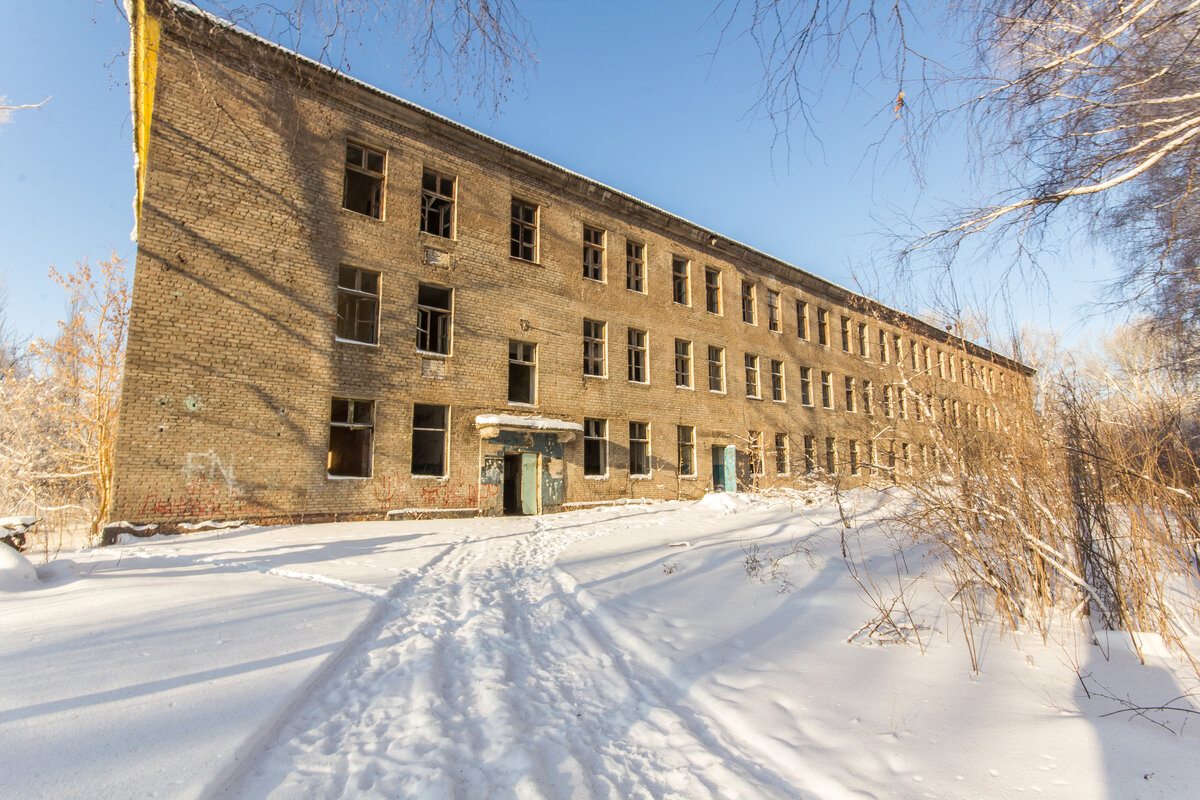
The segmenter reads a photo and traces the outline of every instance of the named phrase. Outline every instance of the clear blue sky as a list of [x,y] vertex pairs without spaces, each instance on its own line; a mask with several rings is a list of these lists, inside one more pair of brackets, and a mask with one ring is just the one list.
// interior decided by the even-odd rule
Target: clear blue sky
[[[881,220],[914,206],[919,193],[906,167],[884,168],[865,155],[880,133],[878,110],[889,106],[891,97],[847,96],[844,75],[812,76],[831,82],[817,119],[820,144],[795,136],[791,150],[772,146],[772,127],[750,113],[759,75],[755,54],[744,41],[731,44],[712,57],[718,31],[705,0],[658,2],[529,0],[522,5],[536,36],[537,67],[521,79],[496,117],[467,98],[458,104],[408,85],[393,54],[404,45],[368,41],[350,56],[354,76],[840,284],[865,290],[897,304],[906,293],[874,273],[870,261],[887,247],[877,235]],[[133,262],[131,235],[134,185],[124,21],[111,0],[0,0],[0,92],[12,105],[49,99],[42,108],[15,112],[0,128],[0,270],[8,292],[8,318],[17,331],[36,336],[50,336],[65,307],[60,290],[46,278],[47,269],[116,254]],[[1077,312],[1110,268],[1108,260],[1073,241],[1064,248],[1060,266],[1052,262],[1049,282],[1016,291],[1017,317],[1079,337],[1099,324],[1076,325]],[[952,141],[938,144],[921,207],[931,198],[960,199],[969,181],[959,148]],[[986,303],[995,299],[987,277],[1004,268],[1004,261],[980,256],[971,268]]]

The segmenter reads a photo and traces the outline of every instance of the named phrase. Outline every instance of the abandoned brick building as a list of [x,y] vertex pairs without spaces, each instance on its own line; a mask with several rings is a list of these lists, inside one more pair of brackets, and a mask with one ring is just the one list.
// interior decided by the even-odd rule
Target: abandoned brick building
[[1027,401],[1029,368],[678,217],[450,121],[168,0],[141,0],[132,6],[132,76],[138,173],[137,261],[115,464],[115,519],[133,522],[383,515],[389,512],[542,513],[577,504],[632,498],[694,497],[715,487],[774,486],[834,472],[848,480],[905,475],[938,462],[934,420],[984,431],[1002,431],[1008,406]]

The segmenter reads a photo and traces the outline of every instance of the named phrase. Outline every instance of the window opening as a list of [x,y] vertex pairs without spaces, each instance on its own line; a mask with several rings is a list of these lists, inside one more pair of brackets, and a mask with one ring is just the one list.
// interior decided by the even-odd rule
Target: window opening
[[607,474],[607,421],[603,419],[584,418],[584,475],[589,476],[603,476]]
[[741,300],[743,321],[748,324],[755,324],[756,289],[754,284],[748,281],[743,281],[741,291]]
[[510,252],[511,256],[517,258],[536,263],[537,249],[538,206],[514,198],[511,203],[511,222],[510,229],[511,233]]
[[629,382],[647,383],[647,335],[645,331],[630,328],[627,332],[628,378]]
[[327,462],[327,473],[332,476],[353,477],[371,477],[374,401],[332,397]]
[[605,375],[605,322],[584,319],[583,324],[583,375],[601,377]]
[[690,292],[689,279],[690,261],[673,255],[672,262],[672,294],[674,303],[686,306],[690,304]]
[[677,387],[692,388],[692,342],[676,338],[675,343],[675,381]]
[[758,366],[758,356],[749,354],[745,354],[745,375],[746,397],[756,399],[760,397]]
[[336,333],[337,338],[370,344],[377,344],[379,301],[379,273],[351,267],[341,266],[339,270]]
[[724,349],[719,347],[708,346],[708,372],[710,388],[711,392],[725,393]]
[[412,451],[411,466],[413,475],[435,476],[440,477],[446,475],[446,452],[448,421],[448,406],[414,404],[412,432]]
[[721,314],[720,295],[720,271],[713,268],[706,268],[705,275],[706,310],[711,313],[717,314]]
[[508,401],[514,403],[535,404],[536,370],[535,360],[536,346],[531,343],[509,340],[509,351]]
[[682,476],[690,476],[695,474],[694,451],[694,428],[690,426],[677,426],[677,445],[678,473]]
[[630,421],[629,429],[630,475],[635,476],[649,476],[651,471],[650,460],[650,450],[649,427],[648,423]]
[[348,210],[375,218],[381,218],[385,163],[385,157],[383,153],[366,147],[348,142],[346,148],[343,207]]
[[767,289],[768,330],[778,332],[781,330],[780,325],[779,302],[779,292]]
[[633,291],[641,293],[645,293],[645,277],[644,246],[640,243],[626,240],[626,257],[627,289]]
[[452,293],[451,289],[424,284],[418,284],[418,318],[417,349],[426,352],[442,354],[449,354],[451,339],[450,333]]
[[423,172],[422,185],[421,214],[420,231],[446,238],[453,237],[453,227],[455,182],[453,178],[441,175],[429,170]]
[[599,229],[583,226],[583,276],[588,279],[599,281],[604,281],[605,231]]
[[784,370],[783,361],[771,360],[772,397],[775,402],[785,402],[785,391]]

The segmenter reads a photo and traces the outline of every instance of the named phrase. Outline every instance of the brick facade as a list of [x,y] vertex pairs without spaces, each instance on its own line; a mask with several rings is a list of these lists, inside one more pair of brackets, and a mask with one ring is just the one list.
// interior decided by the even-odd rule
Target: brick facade
[[[874,440],[880,465],[909,445],[911,467],[924,447],[929,413],[958,404],[965,423],[999,430],[1008,404],[1028,401],[1028,368],[653,207],[174,5],[151,1],[151,12],[161,23],[139,219],[137,260],[117,450],[115,519],[135,522],[377,515],[396,510],[473,509],[500,514],[519,474],[537,475],[539,493],[525,511],[549,511],[574,503],[631,498],[695,497],[712,487],[727,445],[740,479],[764,486],[792,483],[806,472],[804,441],[811,435],[817,464],[824,467],[826,438],[836,440],[839,471],[848,472],[852,439],[865,463]],[[535,403],[509,403],[511,342],[532,345],[532,367],[516,366],[516,378],[534,372]],[[452,195],[447,238],[441,216],[422,225],[422,184],[428,173],[434,189]],[[532,211],[533,258],[513,257],[514,199]],[[440,407],[449,416],[442,473],[426,459]],[[644,332],[645,381],[630,381],[629,331]],[[643,292],[627,288],[627,242],[641,246]],[[679,426],[693,429],[694,475],[679,474]],[[709,347],[723,349],[724,391],[709,388]],[[369,167],[364,152],[384,156],[377,219]],[[597,468],[596,422],[604,420],[603,475],[585,475],[585,466]],[[751,476],[750,432],[758,432],[763,474]],[[748,397],[746,355],[757,357],[758,397]],[[708,269],[719,275],[717,310],[709,311]],[[632,432],[636,462],[648,454],[648,474],[630,476]],[[345,459],[370,477],[330,476]],[[830,373],[833,409],[823,408],[821,373]],[[777,435],[787,436],[787,464],[776,463]],[[782,399],[773,392],[772,364],[782,368]],[[802,402],[801,372],[810,370],[810,405]],[[846,410],[846,377],[854,379],[855,411]],[[818,311],[827,315],[827,344],[818,343]],[[954,364],[954,376],[938,377],[938,355]],[[585,326],[596,354],[585,375]],[[871,381],[873,414],[864,409],[863,381]],[[799,329],[799,302],[807,309],[808,333]],[[842,317],[849,325],[849,352],[842,350]],[[867,356],[859,355],[858,325],[863,325]]]

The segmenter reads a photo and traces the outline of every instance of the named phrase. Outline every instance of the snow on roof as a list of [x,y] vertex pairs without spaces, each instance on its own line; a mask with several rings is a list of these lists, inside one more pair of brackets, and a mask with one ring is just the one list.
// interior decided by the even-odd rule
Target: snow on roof
[[476,416],[475,421],[477,427],[493,426],[553,431],[572,431],[583,432],[582,424],[563,420],[536,416],[525,416],[502,414],[484,414]]

